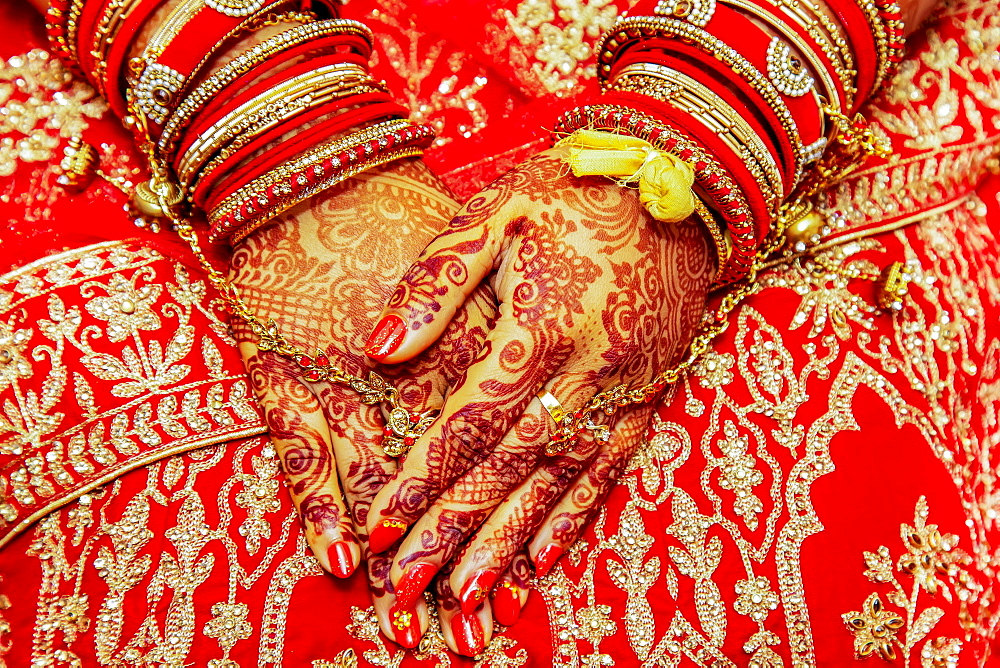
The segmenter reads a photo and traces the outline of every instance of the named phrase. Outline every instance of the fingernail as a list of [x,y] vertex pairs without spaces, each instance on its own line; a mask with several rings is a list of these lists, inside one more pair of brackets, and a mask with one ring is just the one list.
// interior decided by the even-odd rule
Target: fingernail
[[398,602],[403,606],[410,607],[424,591],[438,570],[438,566],[425,562],[416,562],[407,566],[395,588]]
[[452,633],[459,653],[471,657],[478,655],[484,649],[484,639],[483,628],[477,615],[460,613],[454,616],[451,622]]
[[353,573],[355,566],[352,553],[349,544],[344,541],[336,541],[329,546],[327,554],[331,570],[334,575],[340,578],[347,578]]
[[504,581],[493,591],[492,606],[492,610],[494,618],[497,622],[505,626],[511,626],[518,621],[521,609],[520,596],[520,591],[517,586],[508,581]]
[[365,353],[372,359],[381,360],[388,356],[397,350],[403,340],[406,329],[406,323],[399,315],[389,314],[382,319],[368,338],[364,346]]
[[377,554],[385,551],[400,539],[405,534],[407,527],[406,523],[401,520],[390,518],[381,521],[373,530],[369,536],[369,548],[371,552]]
[[421,637],[418,615],[412,606],[403,606],[398,602],[390,611],[390,621],[396,642],[406,648],[414,648],[419,644]]
[[555,544],[549,544],[540,551],[534,560],[537,577],[544,577],[549,571],[564,551],[561,547]]
[[459,597],[463,613],[470,614],[480,607],[499,575],[495,572],[490,570],[481,570],[466,581]]

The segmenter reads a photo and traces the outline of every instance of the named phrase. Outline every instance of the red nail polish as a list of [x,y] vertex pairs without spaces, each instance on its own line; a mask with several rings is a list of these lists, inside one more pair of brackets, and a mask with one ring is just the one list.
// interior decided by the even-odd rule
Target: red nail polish
[[355,566],[349,544],[343,541],[336,541],[329,546],[327,554],[331,570],[334,575],[340,578],[347,578],[353,573]]
[[425,562],[415,562],[406,567],[403,574],[395,588],[398,604],[407,607],[411,607],[423,592],[439,569],[437,565]]
[[504,581],[494,590],[492,600],[492,612],[495,620],[499,623],[505,626],[511,626],[518,621],[521,610],[520,593],[520,589],[508,581]]
[[472,657],[478,655],[484,648],[484,635],[482,626],[479,619],[476,615],[459,613],[451,620],[451,628],[459,654]]
[[382,521],[375,527],[369,536],[369,548],[371,552],[377,554],[385,551],[398,541],[406,532],[407,526],[402,520],[394,519],[390,518]]
[[534,560],[537,577],[544,577],[549,571],[564,551],[561,547],[555,544],[549,544],[540,551]]
[[466,614],[471,614],[480,607],[490,591],[498,576],[496,572],[489,570],[481,570],[466,581],[459,597],[461,605],[462,612]]
[[380,361],[397,350],[403,341],[406,330],[406,323],[399,315],[389,314],[382,319],[368,338],[364,346],[364,351],[370,358]]
[[396,642],[406,648],[414,648],[419,644],[421,637],[419,619],[415,610],[411,605],[411,607],[401,606],[398,602],[390,611],[390,622]]

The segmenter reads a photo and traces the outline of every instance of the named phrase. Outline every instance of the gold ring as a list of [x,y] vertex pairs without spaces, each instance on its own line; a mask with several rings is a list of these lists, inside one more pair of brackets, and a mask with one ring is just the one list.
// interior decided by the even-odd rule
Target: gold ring
[[557,426],[562,426],[563,421],[568,412],[562,406],[556,397],[546,390],[544,388],[535,394],[545,409],[553,419]]

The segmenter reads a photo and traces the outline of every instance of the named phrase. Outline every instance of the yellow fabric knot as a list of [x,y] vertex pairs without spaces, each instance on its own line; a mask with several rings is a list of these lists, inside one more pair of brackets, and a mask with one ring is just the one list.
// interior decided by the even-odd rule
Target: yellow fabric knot
[[689,164],[641,139],[602,131],[578,130],[559,142],[556,146],[566,146],[569,150],[567,161],[575,176],[599,175],[612,178],[627,186],[637,183],[641,202],[655,219],[669,223],[682,221],[693,214],[695,207],[695,197],[692,188],[696,174]]

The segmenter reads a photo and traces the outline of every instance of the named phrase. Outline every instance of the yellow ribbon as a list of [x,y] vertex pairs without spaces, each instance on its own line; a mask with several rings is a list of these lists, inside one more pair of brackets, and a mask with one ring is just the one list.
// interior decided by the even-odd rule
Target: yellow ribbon
[[578,130],[556,144],[569,148],[568,162],[575,176],[599,175],[612,178],[625,185],[638,184],[641,202],[655,219],[669,223],[679,222],[691,216],[695,209],[695,196],[692,190],[696,173],[689,164],[641,139],[607,132],[588,130]]

